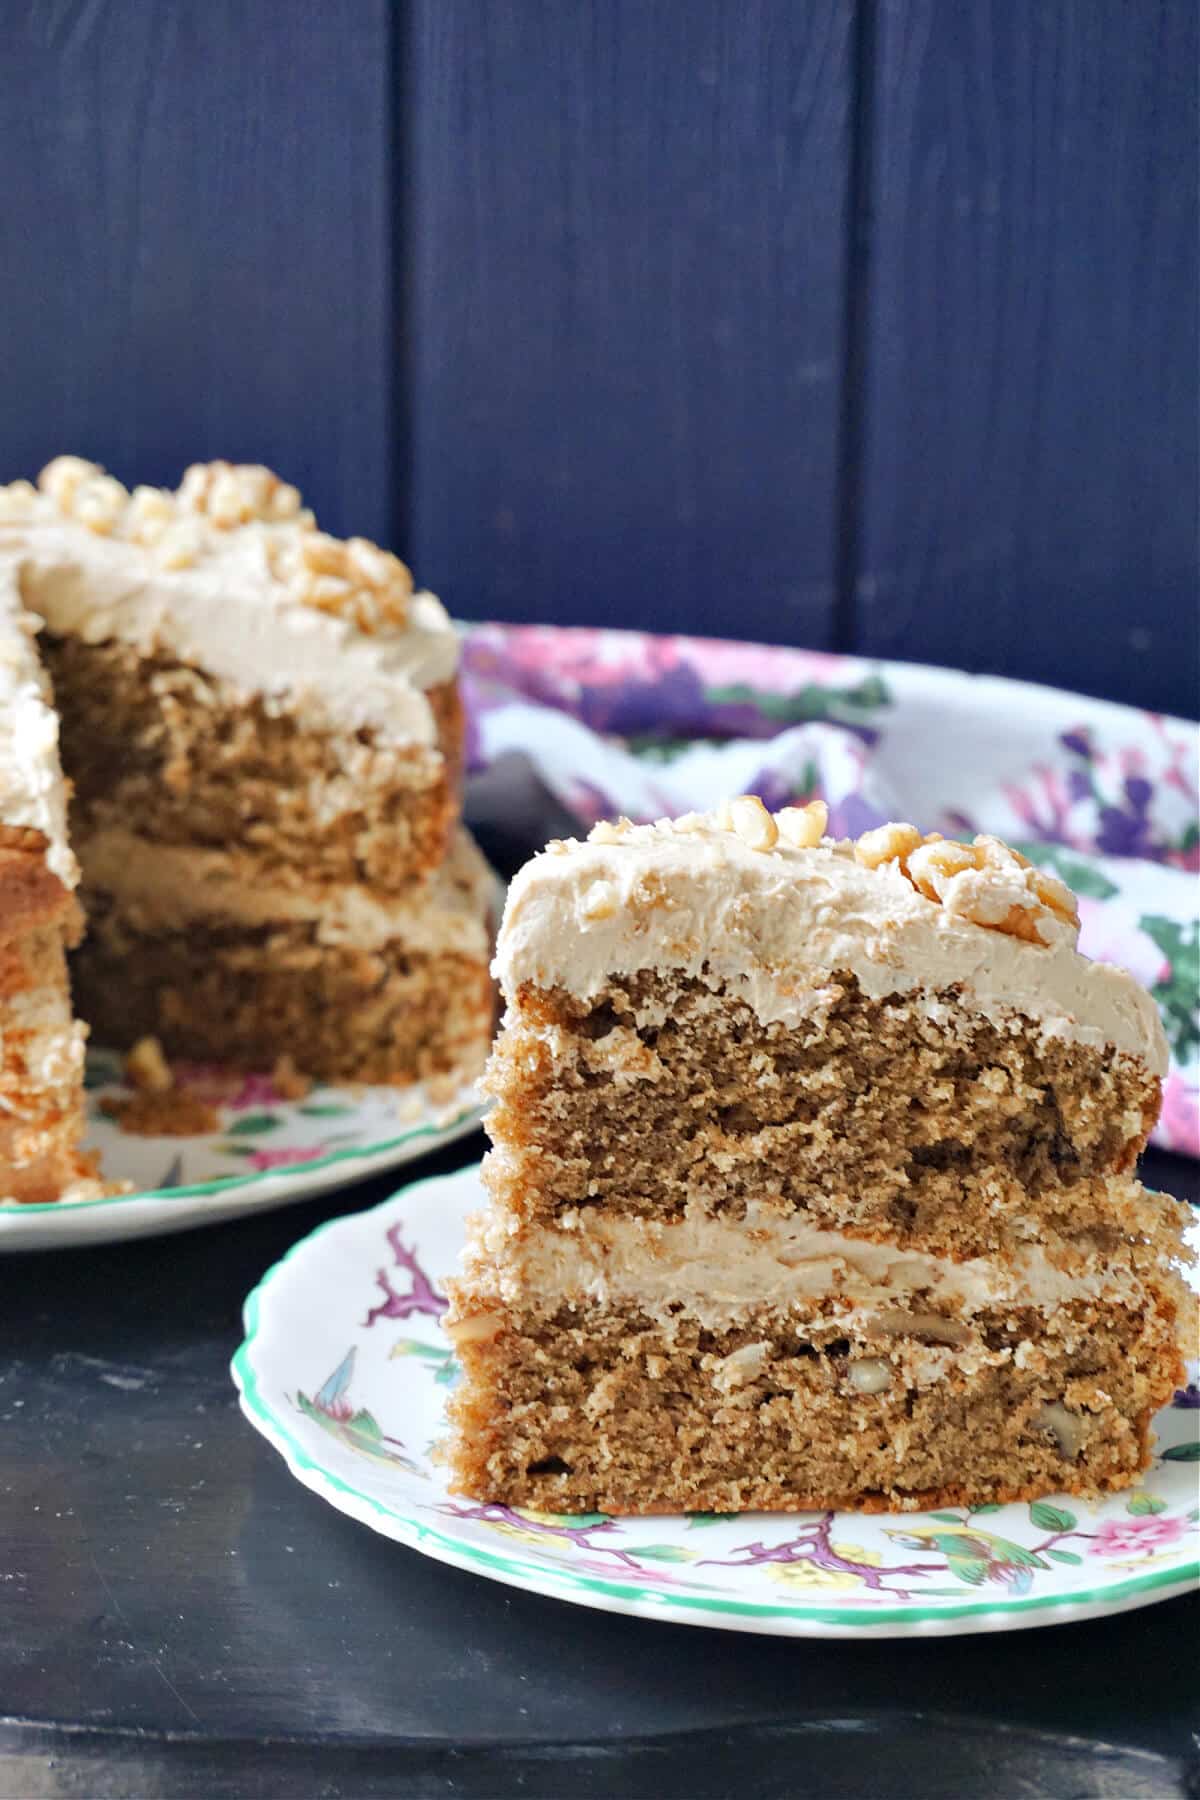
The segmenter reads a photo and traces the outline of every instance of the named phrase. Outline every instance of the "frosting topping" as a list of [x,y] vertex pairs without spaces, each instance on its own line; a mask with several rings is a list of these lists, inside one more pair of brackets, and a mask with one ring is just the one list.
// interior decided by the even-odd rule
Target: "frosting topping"
[[389,740],[433,743],[437,733],[425,690],[452,678],[459,654],[454,626],[434,595],[414,591],[405,565],[363,538],[342,542],[319,532],[296,491],[259,465],[195,464],[176,491],[139,487],[131,493],[92,463],[64,456],[47,466],[36,489],[25,481],[0,489],[0,567],[14,576],[25,603],[53,632],[95,643],[116,639],[200,665],[245,692],[263,695],[282,710],[301,710],[315,723],[351,730],[369,726]]
[[720,816],[693,815],[648,826],[600,825],[586,842],[556,842],[522,869],[510,887],[494,970],[510,1003],[523,983],[595,998],[610,977],[667,967],[693,978],[723,982],[765,1022],[800,1023],[819,1006],[821,985],[837,972],[853,974],[868,997],[958,988],[964,1006],[1001,1024],[1017,1015],[1034,1018],[1046,1034],[1091,1045],[1108,1045],[1138,1057],[1160,1076],[1167,1068],[1167,1045],[1154,1001],[1127,972],[1083,958],[1075,948],[1077,922],[1070,892],[991,839],[967,847],[925,839],[926,865],[917,851],[877,859],[873,848],[815,838],[824,819],[774,820],[757,801],[740,827],[733,802],[727,824]]
[[80,875],[67,838],[67,794],[58,756],[58,719],[51,702],[49,684],[39,663],[34,638],[38,621],[22,608],[20,593],[11,573],[0,567],[0,719],[5,727],[0,733],[0,823],[30,827],[46,838],[46,863],[67,888],[75,886]]

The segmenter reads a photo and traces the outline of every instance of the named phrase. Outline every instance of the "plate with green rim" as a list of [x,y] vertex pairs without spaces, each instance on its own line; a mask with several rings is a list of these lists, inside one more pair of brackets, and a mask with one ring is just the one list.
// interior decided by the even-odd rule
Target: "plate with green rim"
[[449,1492],[435,1454],[456,1369],[452,1346],[440,1328],[444,1279],[455,1269],[466,1217],[483,1199],[477,1164],[446,1176],[414,1182],[375,1209],[323,1224],[270,1270],[245,1303],[245,1338],[231,1366],[244,1414],[282,1456],[295,1477],[333,1506],[401,1545],[504,1583],[586,1606],[683,1623],[790,1636],[874,1637],[996,1631],[1060,1623],[1124,1611],[1195,1590],[1200,1579],[1200,1517],[1196,1481],[1200,1444],[1200,1389],[1187,1388],[1157,1417],[1155,1462],[1136,1488],[1095,1501],[1053,1496],[1033,1503],[903,1514],[685,1515],[637,1518],[545,1514],[469,1501]]
[[116,1053],[100,1050],[88,1053],[86,1147],[98,1151],[106,1178],[131,1182],[130,1191],[101,1198],[28,1205],[0,1204],[0,1251],[64,1248],[173,1232],[312,1197],[338,1185],[407,1164],[477,1129],[482,1117],[481,1099],[473,1082],[449,1081],[406,1089],[361,1085],[316,1085],[297,1099],[284,1096],[269,1075],[237,1074],[212,1066],[172,1064],[173,1079],[184,1095],[211,1109],[219,1128],[185,1137],[134,1135],[105,1110],[105,1103],[130,1097],[120,1083],[121,1059]]

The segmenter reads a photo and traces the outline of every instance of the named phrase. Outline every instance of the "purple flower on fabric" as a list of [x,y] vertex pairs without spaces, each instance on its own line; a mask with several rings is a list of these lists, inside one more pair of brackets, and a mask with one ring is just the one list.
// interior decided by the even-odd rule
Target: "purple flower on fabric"
[[647,736],[679,738],[705,733],[710,727],[703,691],[698,675],[691,666],[681,663],[665,671],[659,671],[649,680],[628,679],[624,684],[582,688],[577,715],[592,729],[629,737]]
[[856,838],[864,831],[873,829],[886,822],[886,814],[870,804],[857,793],[849,793],[831,808],[828,829],[830,835],[837,838]]
[[1073,753],[1081,756],[1090,761],[1093,753],[1089,734],[1085,727],[1080,729],[1062,734],[1060,741],[1064,747]]
[[805,803],[811,798],[819,797],[819,790],[801,792],[789,782],[785,776],[768,768],[760,772],[750,786],[749,791],[757,794],[769,811],[774,812],[791,805]]
[[1102,851],[1112,855],[1161,860],[1162,848],[1154,841],[1149,809],[1153,796],[1153,788],[1145,778],[1134,776],[1126,779],[1123,785],[1123,794],[1128,807],[1105,806],[1100,809],[1096,843]]
[[1200,1409],[1200,1387],[1195,1383],[1189,1383],[1186,1387],[1176,1390],[1172,1403],[1173,1408],[1192,1409]]

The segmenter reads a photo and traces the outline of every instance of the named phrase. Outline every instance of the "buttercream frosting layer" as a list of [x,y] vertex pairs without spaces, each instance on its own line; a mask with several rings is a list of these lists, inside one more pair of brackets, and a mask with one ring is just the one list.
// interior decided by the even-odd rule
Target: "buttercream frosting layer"
[[819,1300],[828,1320],[915,1305],[960,1316],[1003,1305],[1051,1308],[1080,1298],[1135,1305],[1144,1290],[1130,1268],[1090,1266],[1080,1257],[1073,1269],[1058,1268],[1044,1250],[1026,1245],[1004,1260],[980,1257],[960,1261],[855,1237],[750,1207],[744,1220],[728,1221],[692,1206],[682,1219],[668,1223],[629,1216],[578,1215],[559,1226],[525,1226],[497,1211],[476,1216],[463,1258],[464,1275],[474,1297],[507,1305],[576,1302],[630,1306],[657,1320],[684,1315],[716,1330],[765,1310],[783,1313]]
[[494,969],[510,1004],[525,983],[594,1000],[612,977],[666,969],[717,985],[748,1004],[763,1022],[799,1026],[828,1003],[830,977],[850,973],[869,997],[958,990],[962,1005],[1003,1026],[1028,1017],[1050,1036],[1127,1052],[1162,1076],[1169,1057],[1155,1002],[1127,972],[1083,958],[1065,935],[1047,946],[977,924],[918,892],[896,862],[864,867],[848,843],[753,848],[734,832],[702,820],[682,829],[668,824],[630,831],[616,841],[571,842],[552,847],[525,866],[510,886]]
[[72,888],[78,881],[78,866],[69,845],[67,831],[67,795],[59,758],[59,728],[48,681],[38,658],[34,634],[38,621],[24,609],[14,569],[0,565],[0,824],[30,827],[46,838],[46,863],[65,885]]
[[415,883],[399,895],[386,895],[357,884],[304,884],[293,871],[283,870],[269,881],[263,879],[261,863],[252,855],[151,842],[130,831],[116,828],[96,833],[78,845],[84,872],[84,893],[105,891],[118,901],[123,917],[135,928],[151,932],[175,929],[188,924],[236,925],[248,930],[286,923],[314,926],[317,943],[370,950],[398,942],[417,954],[458,953],[478,960],[488,956],[494,877],[467,831],[459,829],[446,860],[427,881]]
[[404,626],[362,631],[353,618],[300,603],[275,571],[303,532],[298,523],[253,520],[223,532],[195,519],[199,552],[189,567],[164,568],[153,547],[128,538],[97,535],[41,493],[26,500],[17,515],[0,519],[0,569],[52,632],[93,642],[119,641],[196,666],[281,710],[303,712],[312,725],[351,731],[367,727],[388,741],[435,743],[436,727],[425,691],[452,678],[459,659],[457,633],[436,596],[422,592],[410,596]]

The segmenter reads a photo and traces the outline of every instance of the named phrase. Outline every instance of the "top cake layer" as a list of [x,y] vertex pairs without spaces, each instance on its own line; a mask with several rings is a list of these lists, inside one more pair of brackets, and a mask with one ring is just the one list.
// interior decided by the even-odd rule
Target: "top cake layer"
[[383,741],[434,745],[438,730],[426,693],[454,676],[458,639],[445,610],[432,594],[414,591],[409,570],[397,559],[362,538],[339,541],[319,531],[296,490],[259,465],[201,464],[190,467],[176,491],[137,486],[132,493],[94,464],[62,456],[43,469],[37,488],[20,480],[0,490],[0,589],[42,618],[52,633],[95,644],[118,640],[201,668],[305,718],[314,728],[372,731]]
[[723,983],[765,1023],[796,1025],[822,1007],[821,984],[837,973],[851,974],[868,997],[958,989],[964,1006],[999,1024],[1017,1015],[1036,1020],[1048,1036],[1128,1053],[1161,1077],[1169,1056],[1158,1012],[1150,996],[1124,971],[1088,961],[1075,949],[1079,921],[1069,889],[993,838],[978,838],[970,846],[924,837],[911,826],[890,825],[850,843],[824,839],[825,808],[818,804],[773,815],[749,795],[710,815],[693,814],[644,826],[601,824],[583,841],[552,842],[513,881],[498,942],[495,972],[510,1003],[524,984],[594,1000],[612,976],[666,968]]

